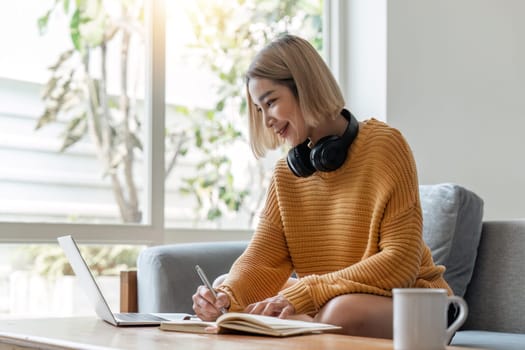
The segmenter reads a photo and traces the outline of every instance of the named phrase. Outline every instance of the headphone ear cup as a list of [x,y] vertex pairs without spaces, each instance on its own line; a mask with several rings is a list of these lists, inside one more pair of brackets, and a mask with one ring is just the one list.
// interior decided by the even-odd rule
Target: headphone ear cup
[[344,146],[344,140],[337,136],[331,135],[333,136],[327,136],[319,140],[315,146],[311,149],[310,156],[310,162],[317,170],[326,172],[333,171],[342,166],[345,161],[347,156],[348,148]]
[[310,161],[310,155],[311,151],[308,146],[309,140],[307,139],[306,141],[299,145],[290,149],[287,155],[287,162],[288,166],[294,174],[299,177],[307,177],[313,174],[316,170]]

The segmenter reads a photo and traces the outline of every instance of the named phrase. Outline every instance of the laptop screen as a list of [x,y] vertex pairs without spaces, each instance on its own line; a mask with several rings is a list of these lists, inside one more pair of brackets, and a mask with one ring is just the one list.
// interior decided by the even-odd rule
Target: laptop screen
[[97,283],[87,264],[82,256],[78,247],[72,236],[68,235],[57,238],[59,244],[62,248],[74,272],[77,277],[82,288],[87,294],[88,298],[92,303],[98,316],[109,323],[117,324],[116,320]]

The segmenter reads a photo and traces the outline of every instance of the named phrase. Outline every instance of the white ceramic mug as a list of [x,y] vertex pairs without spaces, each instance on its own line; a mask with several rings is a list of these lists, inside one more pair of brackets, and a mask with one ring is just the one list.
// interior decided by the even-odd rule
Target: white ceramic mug
[[[443,289],[413,288],[403,288],[401,289],[393,289],[393,337],[395,350],[443,350],[450,341],[452,336],[467,319],[468,307],[465,301],[460,296],[448,296],[447,291]],[[459,314],[455,321],[447,328],[448,316],[448,308],[451,303],[456,304],[459,308]]]

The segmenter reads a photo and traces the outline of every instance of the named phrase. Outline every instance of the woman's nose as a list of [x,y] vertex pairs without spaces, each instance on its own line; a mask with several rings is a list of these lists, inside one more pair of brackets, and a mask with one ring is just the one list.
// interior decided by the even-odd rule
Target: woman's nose
[[262,111],[265,125],[267,128],[271,128],[275,122],[275,119],[269,116],[268,115],[267,113],[263,112]]

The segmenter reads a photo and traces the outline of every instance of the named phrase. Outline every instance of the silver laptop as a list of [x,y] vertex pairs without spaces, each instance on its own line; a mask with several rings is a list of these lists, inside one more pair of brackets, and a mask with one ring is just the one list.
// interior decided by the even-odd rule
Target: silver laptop
[[83,289],[94,306],[96,314],[105,321],[113,325],[118,326],[159,325],[162,321],[188,319],[191,315],[184,313],[113,313],[110,308],[89,268],[81,254],[79,248],[71,235],[56,238],[59,244],[63,249],[68,260]]

